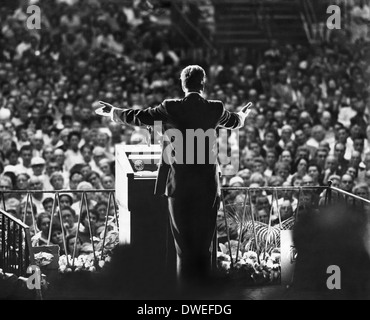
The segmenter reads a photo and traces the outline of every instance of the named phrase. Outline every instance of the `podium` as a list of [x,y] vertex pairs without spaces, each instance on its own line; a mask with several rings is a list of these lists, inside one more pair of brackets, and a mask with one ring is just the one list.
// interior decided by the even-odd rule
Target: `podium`
[[154,196],[154,190],[158,168],[158,164],[161,157],[161,145],[116,145],[116,197],[119,213],[119,240],[121,245],[129,245],[133,253],[134,263],[140,265],[145,263],[145,268],[155,274],[175,274],[176,257],[174,244],[170,228],[167,199],[163,196]]

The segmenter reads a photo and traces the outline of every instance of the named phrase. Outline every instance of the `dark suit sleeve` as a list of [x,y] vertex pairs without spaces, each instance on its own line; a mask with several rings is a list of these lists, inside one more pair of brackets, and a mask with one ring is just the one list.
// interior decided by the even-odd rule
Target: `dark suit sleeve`
[[231,112],[225,109],[224,105],[221,102],[221,109],[222,107],[221,115],[218,122],[218,127],[220,127],[228,129],[237,129],[243,126],[242,120],[241,120],[240,116],[236,113]]
[[122,109],[118,109],[114,110],[114,114],[113,119],[114,121],[132,125],[136,126],[153,125],[155,121],[166,121],[168,117],[165,106],[165,101],[158,106],[153,108],[149,108],[142,110]]

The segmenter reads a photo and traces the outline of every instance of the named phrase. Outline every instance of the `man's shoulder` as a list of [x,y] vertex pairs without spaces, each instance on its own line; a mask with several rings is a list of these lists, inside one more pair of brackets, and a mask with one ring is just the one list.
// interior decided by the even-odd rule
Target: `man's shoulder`
[[164,105],[168,105],[181,103],[184,100],[182,99],[177,98],[173,98],[171,99],[166,99],[161,103]]
[[219,100],[215,100],[209,99],[211,100],[207,100],[208,103],[220,106],[221,107],[223,107],[223,102]]

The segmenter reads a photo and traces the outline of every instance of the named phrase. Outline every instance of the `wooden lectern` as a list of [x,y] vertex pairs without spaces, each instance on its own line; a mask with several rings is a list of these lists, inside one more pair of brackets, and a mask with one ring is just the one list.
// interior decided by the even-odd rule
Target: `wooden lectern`
[[171,234],[168,211],[167,199],[163,196],[154,196],[154,190],[158,167],[161,156],[161,145],[116,145],[116,197],[119,213],[119,237],[121,245],[128,245],[133,249],[135,259],[138,264],[145,263],[147,268],[156,273],[161,274],[164,272],[175,273],[176,256],[173,239]]

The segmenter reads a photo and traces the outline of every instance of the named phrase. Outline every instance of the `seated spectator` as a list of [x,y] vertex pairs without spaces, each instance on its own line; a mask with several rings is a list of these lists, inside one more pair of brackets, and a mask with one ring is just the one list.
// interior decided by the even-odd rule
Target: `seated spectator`
[[65,254],[65,243],[63,239],[63,234],[62,227],[59,221],[53,221],[52,225],[51,226],[51,244],[58,245],[59,247],[59,255],[61,255]]
[[92,172],[92,168],[91,168],[90,164],[86,163],[83,163],[81,166],[80,171],[83,176],[84,179],[86,180],[87,175],[91,173]]
[[60,194],[59,195],[59,205],[60,209],[63,209],[65,207],[71,207],[73,203],[73,196],[71,194],[67,193],[62,193]]
[[350,192],[352,192],[352,189],[354,185],[354,180],[352,176],[348,174],[344,174],[343,176],[342,174],[340,188],[345,191]]
[[33,171],[31,167],[32,152],[32,148],[29,144],[21,147],[19,152],[20,156],[19,160],[20,164],[16,165],[16,172],[21,173],[26,173],[31,176],[32,174],[33,176]]
[[74,210],[69,206],[64,206],[60,208],[60,213],[62,218],[62,222],[66,232],[66,235],[72,234],[76,234],[77,233],[77,229],[76,214],[75,210]]
[[72,172],[71,173],[69,179],[69,189],[72,190],[76,190],[79,183],[81,183],[83,180],[84,179],[82,174],[80,172],[76,171]]
[[268,224],[271,210],[271,206],[267,196],[260,196],[256,198],[256,202],[254,210],[255,217],[257,221],[262,222]]
[[76,258],[82,254],[86,254],[83,250],[82,252],[83,244],[83,243],[80,237],[75,234],[69,234],[66,238],[67,254],[71,255],[71,256]]
[[327,185],[328,181],[328,178],[333,175],[337,175],[339,173],[338,170],[338,160],[336,156],[332,155],[328,155],[328,156],[326,159],[324,169],[324,175],[323,184],[326,185]]
[[251,183],[249,189],[248,187],[249,197],[250,195],[252,205],[255,205],[257,197],[259,197],[265,195],[265,194],[258,183]]
[[[38,213],[43,212],[44,210],[42,203],[43,199],[48,196],[47,194],[42,192],[43,190],[43,181],[41,177],[33,176],[31,176],[29,180],[28,187],[29,185],[29,190],[36,191],[41,191],[39,192],[32,192],[30,195],[30,199],[36,207]],[[23,200],[24,201],[27,199]]]
[[81,163],[85,162],[84,161],[83,157],[79,149],[79,143],[81,139],[81,135],[80,133],[75,131],[71,131],[68,135],[68,147],[66,151],[65,152],[65,157],[64,164],[67,171],[68,171],[72,168],[74,164]]
[[296,158],[292,166],[291,174],[288,178],[287,181],[289,181],[292,186],[293,184],[293,179],[299,179],[303,178],[304,175],[307,174],[308,166],[309,162],[308,159],[303,157],[304,158]]
[[81,191],[87,191],[85,194],[86,199],[89,210],[92,210],[96,204],[97,203],[94,199],[94,193],[88,191],[93,189],[92,185],[89,182],[83,181],[78,184],[76,191],[77,190],[82,192],[76,192],[76,200],[71,207],[73,208],[76,213],[76,215],[80,215],[79,214],[82,209],[81,210],[81,205],[86,208],[86,203],[83,199],[83,192]]
[[49,213],[45,212],[42,212],[36,216],[36,224],[39,231],[32,237],[31,242],[32,240],[32,245],[33,247],[38,246],[44,246],[49,244],[49,232],[51,220],[51,217]]
[[[99,214],[94,210],[89,210],[89,214],[88,215],[87,210],[84,209],[81,214],[81,223],[79,229],[79,235],[81,239],[83,244],[87,243],[91,244],[91,241],[92,237],[96,237],[98,236],[97,231],[97,226],[99,223]],[[90,220],[89,218],[90,215]]]
[[85,178],[87,182],[91,183],[94,189],[102,189],[103,187],[101,183],[100,175],[96,172],[95,171],[91,171]]
[[30,232],[31,236],[35,235],[38,232],[36,222],[36,217],[38,213],[35,204],[30,205],[32,204],[26,202],[22,202],[20,205],[20,213],[19,219],[24,223],[30,227]]
[[263,175],[264,175],[266,165],[265,161],[263,157],[257,157],[254,159],[253,166],[253,172],[260,173]]
[[272,151],[268,151],[270,152],[266,152],[266,156],[265,160],[266,164],[266,169],[264,173],[264,175],[268,178],[272,176],[274,171],[275,166],[278,159],[276,153]]
[[356,185],[353,188],[352,192],[353,194],[362,198],[368,200],[370,199],[370,190],[369,186],[365,183],[360,183]]
[[53,189],[51,190],[56,190],[56,191],[65,189],[64,188],[65,183],[64,181],[64,177],[62,173],[58,171],[57,172],[53,172],[50,177],[50,183]]
[[277,131],[272,129],[267,129],[264,136],[264,141],[263,148],[264,148],[266,152],[271,151],[275,152],[279,157],[282,152],[282,148],[278,145],[279,138],[279,135]]
[[270,176],[272,177],[268,178],[267,182],[267,186],[272,187],[281,187],[283,185],[284,181],[284,179],[280,176]]
[[323,179],[321,169],[319,165],[315,162],[310,162],[308,165],[307,174],[312,177],[314,186],[322,186],[323,184]]
[[311,175],[305,174],[307,175],[303,176],[301,186],[311,187],[315,186],[315,184],[314,180]]
[[111,171],[111,161],[106,158],[102,158],[104,159],[99,160],[98,164],[99,168],[103,174],[104,175],[112,175],[113,173]]
[[115,187],[115,177],[112,175],[103,175],[101,181],[102,181],[102,185],[104,189],[114,189]]
[[9,191],[13,190],[13,184],[11,178],[5,175],[1,175],[0,178],[0,191],[2,191],[2,196],[5,200],[11,197],[12,195],[13,194]]
[[279,205],[280,220],[278,216],[275,215],[271,218],[275,219],[272,222],[273,225],[279,225],[281,221],[282,222],[285,221],[292,217],[294,213],[292,201],[288,199],[284,199]]
[[279,176],[283,179],[284,182],[287,181],[288,178],[290,174],[291,169],[289,164],[288,164],[284,162],[277,162],[275,166],[274,175]]
[[96,167],[92,166],[92,168],[93,170],[98,172],[101,176],[103,174],[99,167],[99,161],[105,158],[107,158],[106,152],[105,152],[104,148],[103,148],[99,146],[95,146],[93,150],[93,160]]
[[54,203],[54,198],[52,197],[46,197],[42,202],[43,207],[45,212],[48,212],[46,213],[52,214],[53,207]]
[[252,174],[251,170],[247,169],[242,169],[244,170],[240,170],[237,174],[237,176],[242,178],[244,182],[244,186],[248,187],[250,183],[250,179]]
[[278,161],[285,163],[286,163],[290,166],[292,166],[293,158],[292,153],[288,150],[283,150],[280,156],[280,160]]
[[358,170],[357,168],[353,166],[349,166],[347,169],[346,174],[348,174],[352,176],[355,182],[357,181],[358,175]]
[[328,178],[328,182],[330,181],[332,182],[331,186],[338,188],[340,188],[341,178],[339,175],[330,175]]

